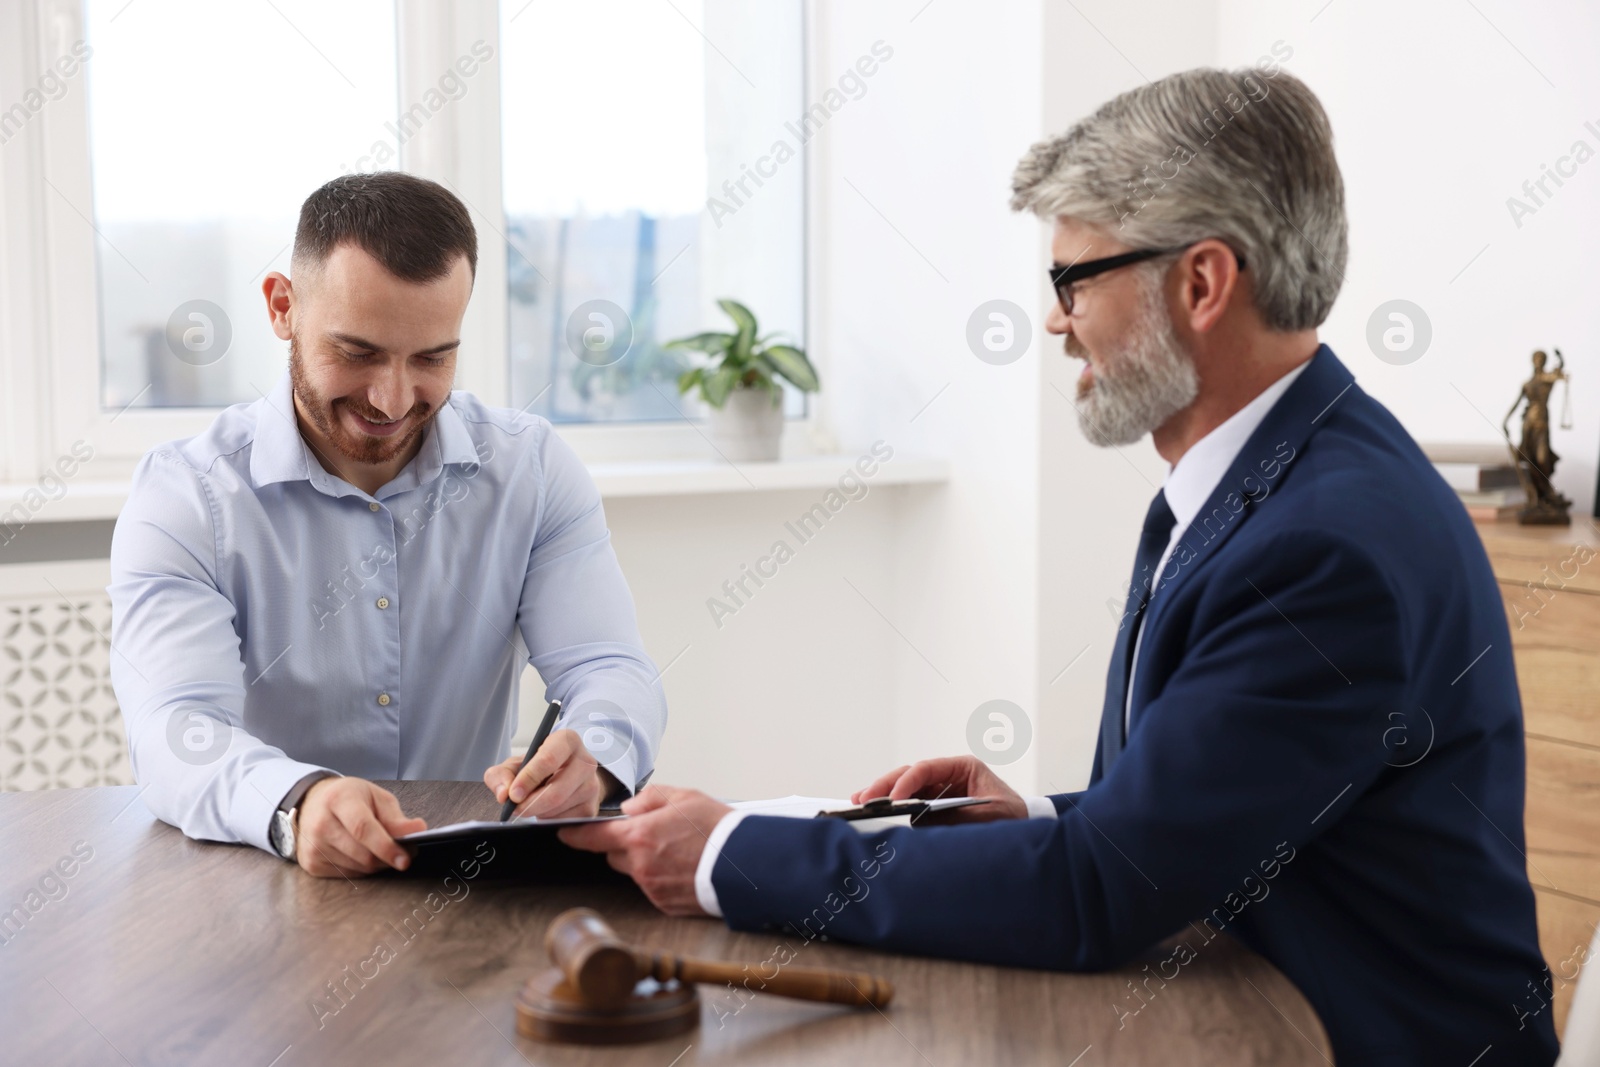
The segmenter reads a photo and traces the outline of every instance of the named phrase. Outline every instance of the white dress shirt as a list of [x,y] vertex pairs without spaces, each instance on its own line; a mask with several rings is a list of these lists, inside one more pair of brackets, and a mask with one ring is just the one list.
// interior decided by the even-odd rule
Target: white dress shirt
[[[1191,446],[1169,471],[1163,487],[1167,503],[1176,520],[1167,545],[1153,573],[1159,576],[1183,535],[1222,480],[1247,441],[1277,401],[1309,364],[1308,360],[1281,377],[1232,416]],[[1124,705],[1124,732],[1128,728],[1142,632],[1142,614],[1135,635],[1133,657]]]
[[530,661],[592,754],[629,790],[650,775],[667,711],[656,668],[641,646],[632,599],[613,552],[598,490],[578,458],[542,418],[485,406],[469,393],[454,392],[440,408],[413,460],[371,495],[325,470],[301,438],[285,373],[269,395],[227,409],[200,436],[156,447],[140,463],[111,548],[112,676],[144,802],[155,815],[195,838],[251,843],[266,850],[272,813],[296,781],[319,768],[374,779],[479,779],[487,767],[506,758],[516,722],[518,677]]
[[[1175,547],[1262,420],[1309,363],[1309,359],[1268,386],[1259,395],[1192,446],[1170,470],[1163,486],[1167,502],[1176,520],[1169,542],[1154,572],[1159,575]],[[712,831],[696,871],[695,885],[698,902],[711,915],[722,916],[711,876],[721,848],[746,813],[737,811],[723,817]],[[1046,796],[1024,797],[1030,818],[1058,818],[1053,802]],[[1133,676],[1131,672],[1124,711],[1126,729],[1133,688]],[[1142,626],[1135,636],[1133,668],[1136,672]]]

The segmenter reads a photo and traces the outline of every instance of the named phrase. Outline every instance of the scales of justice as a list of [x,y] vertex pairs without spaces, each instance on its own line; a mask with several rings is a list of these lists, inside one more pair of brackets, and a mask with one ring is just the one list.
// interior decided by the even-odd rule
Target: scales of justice
[[[1551,480],[1559,457],[1551,447],[1549,403],[1552,391],[1558,382],[1565,383],[1563,408],[1560,426],[1563,430],[1572,428],[1570,379],[1564,369],[1564,358],[1559,349],[1551,349],[1555,354],[1555,369],[1546,370],[1547,356],[1542,349],[1532,353],[1533,375],[1522,385],[1520,394],[1503,420],[1502,429],[1527,502],[1518,515],[1519,523],[1527,525],[1569,525],[1571,500],[1556,490]],[[1509,433],[1509,422],[1519,407],[1523,408],[1520,445],[1512,445]]]

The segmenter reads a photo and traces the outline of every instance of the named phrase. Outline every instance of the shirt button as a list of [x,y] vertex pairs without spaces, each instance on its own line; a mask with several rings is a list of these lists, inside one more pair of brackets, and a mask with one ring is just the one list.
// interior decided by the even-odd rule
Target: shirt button
[[387,597],[379,597],[376,601],[377,608],[382,609],[388,609],[390,602]]
[[388,706],[391,701],[389,694],[385,693],[380,693],[377,698],[377,703],[381,706]]
[[376,512],[380,510],[380,504],[374,501],[375,502],[369,502],[369,511]]

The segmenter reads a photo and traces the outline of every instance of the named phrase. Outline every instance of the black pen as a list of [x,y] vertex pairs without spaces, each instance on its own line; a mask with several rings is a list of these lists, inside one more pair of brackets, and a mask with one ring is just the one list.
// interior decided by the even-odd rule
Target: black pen
[[[550,735],[561,708],[561,701],[552,701],[549,705],[526,753],[525,757],[518,769],[518,775],[531,760],[539,748]],[[506,822],[515,811],[517,804],[510,799],[510,788],[508,785],[508,795],[500,815],[500,822]],[[514,784],[516,776],[512,778]]]

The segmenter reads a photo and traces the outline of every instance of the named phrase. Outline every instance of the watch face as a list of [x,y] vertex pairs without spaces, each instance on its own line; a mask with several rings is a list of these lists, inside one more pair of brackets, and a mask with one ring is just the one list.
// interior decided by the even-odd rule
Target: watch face
[[295,839],[293,813],[279,811],[275,813],[270,836],[272,845],[281,857],[293,860],[295,852]]

